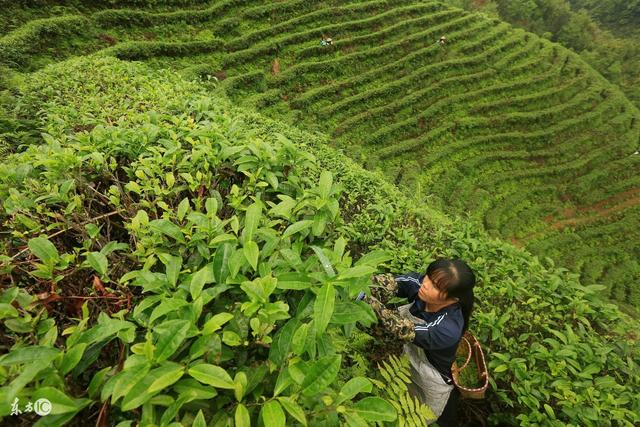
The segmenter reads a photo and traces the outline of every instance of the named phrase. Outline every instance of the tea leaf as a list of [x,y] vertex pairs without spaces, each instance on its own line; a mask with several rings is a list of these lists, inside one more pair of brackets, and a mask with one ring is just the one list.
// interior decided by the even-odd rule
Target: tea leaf
[[397,417],[396,411],[392,405],[384,399],[377,397],[367,397],[357,402],[352,406],[352,410],[365,420],[372,421],[394,421]]
[[209,269],[207,265],[193,274],[190,284],[189,289],[193,300],[197,299],[200,295],[206,283],[211,283],[214,278],[212,277],[210,267]]
[[30,398],[35,402],[41,399],[47,399],[50,403],[50,413],[46,416],[77,412],[92,402],[90,399],[72,399],[63,392],[53,387],[39,387]]
[[235,414],[234,418],[236,427],[250,427],[251,423],[250,422],[250,416],[248,411],[246,407],[241,403],[239,403],[236,408]]
[[356,377],[349,380],[341,389],[338,395],[337,399],[336,404],[339,404],[347,400],[352,398],[358,394],[363,392],[370,393],[372,389],[372,383],[367,378],[363,377]]
[[330,171],[323,170],[321,173],[319,183],[320,197],[327,200],[330,194],[333,183],[333,176]]
[[44,263],[49,266],[55,265],[60,258],[59,254],[55,246],[45,237],[38,237],[29,240],[28,246],[32,253],[38,257]]
[[166,273],[167,280],[172,287],[176,286],[181,269],[182,265],[182,258],[178,256],[175,256],[164,253],[159,253],[158,257],[165,266],[166,268]]
[[288,237],[292,235],[300,232],[312,226],[313,222],[312,220],[301,220],[289,226],[285,231],[282,236],[284,238]]
[[341,356],[339,355],[330,355],[321,357],[318,361],[312,362],[308,370],[306,371],[304,380],[301,385],[302,389],[302,394],[306,396],[312,396],[320,393],[334,381],[340,368]]
[[208,335],[214,332],[222,327],[223,325],[234,317],[233,314],[224,312],[223,313],[219,313],[215,315],[204,324],[202,331],[202,335]]
[[149,224],[152,230],[157,231],[170,237],[181,243],[185,242],[183,233],[179,227],[171,222],[165,219],[160,219],[156,220],[152,220]]
[[286,418],[285,414],[282,409],[281,405],[275,400],[268,401],[262,408],[261,413],[262,420],[265,426],[276,427],[284,427],[285,425]]
[[192,377],[201,382],[218,388],[229,389],[234,389],[235,385],[228,373],[221,367],[209,364],[199,364],[189,369],[189,373]]
[[249,206],[246,211],[244,232],[245,234],[245,241],[251,241],[260,221],[261,217],[262,208],[261,204],[256,202]]
[[87,255],[87,260],[93,269],[101,275],[99,276],[105,276],[107,271],[108,263],[106,256],[99,252],[89,252]]
[[245,243],[243,249],[243,253],[247,262],[251,265],[254,270],[257,270],[257,266],[259,254],[259,249],[257,243],[253,241],[249,241]]
[[160,362],[172,356],[185,339],[191,323],[187,320],[177,319],[175,320],[168,320],[154,327],[154,333],[157,337],[155,356],[155,361]]
[[194,427],[206,427],[207,425],[204,415],[201,409],[200,409],[197,414],[191,426]]
[[334,310],[335,302],[335,290],[332,284],[326,282],[322,287],[318,293],[314,305],[314,317],[316,324],[316,334],[319,336],[323,334],[331,319]]
[[304,426],[307,426],[307,422],[305,412],[291,397],[287,397],[283,396],[277,398],[280,403],[291,416],[292,416]]

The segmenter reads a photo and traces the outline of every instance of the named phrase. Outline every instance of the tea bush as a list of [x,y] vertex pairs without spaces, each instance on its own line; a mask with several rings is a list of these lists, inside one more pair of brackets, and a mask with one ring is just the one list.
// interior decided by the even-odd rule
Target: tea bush
[[[339,413],[358,422],[395,419],[394,406],[375,396],[353,401],[358,393],[372,391],[367,378],[354,378],[342,388],[335,383],[342,359],[325,332],[335,329],[347,333],[358,321],[369,324],[376,319],[367,304],[352,301],[381,261],[389,258],[382,252],[373,252],[354,263],[343,238],[336,237],[335,226],[340,224],[338,198],[342,190],[327,170],[314,182],[301,172],[314,166],[315,159],[278,134],[266,141],[241,130],[235,118],[202,99],[180,115],[154,115],[134,129],[103,125],[61,140],[44,133],[45,143],[8,157],[0,172],[4,223],[11,235],[3,241],[3,278],[14,284],[2,293],[4,325],[12,350],[0,360],[3,386],[2,415],[8,415],[13,399],[49,398],[55,410],[38,424],[63,424],[90,404],[105,402],[114,419],[128,419],[133,409],[142,423],[170,424],[175,419],[192,420],[200,408],[223,423],[227,413],[235,414],[236,424],[284,425],[286,414],[305,425],[325,425]],[[78,321],[59,325],[67,320],[55,314],[62,309],[77,310]],[[77,392],[65,380],[88,387],[86,397],[72,398]]]
[[[470,329],[484,345],[491,373],[489,401],[495,409],[489,421],[527,425],[631,425],[640,422],[639,348],[634,322],[598,296],[599,286],[581,286],[577,275],[502,242],[490,239],[465,218],[449,219],[398,190],[376,173],[365,171],[330,146],[325,135],[308,133],[212,98],[169,73],[162,77],[140,65],[100,59],[95,68],[87,61],[79,73],[77,61],[44,70],[40,77],[57,76],[61,94],[48,97],[41,115],[42,143],[25,146],[0,164],[2,238],[0,315],[3,327],[0,343],[6,354],[0,358],[0,415],[9,420],[12,401],[49,398],[57,411],[38,421],[41,426],[83,420],[96,413],[115,422],[167,425],[287,424],[328,425],[391,422],[397,417],[394,403],[384,400],[365,339],[348,342],[360,326],[376,321],[368,305],[352,301],[374,271],[418,271],[437,256],[462,257],[478,272],[477,305]],[[123,83],[133,74],[146,82],[134,104],[147,105],[142,94],[148,94],[150,107],[136,113],[125,100],[131,86],[111,84],[86,89],[77,81],[116,81],[121,66]],[[21,111],[31,111],[52,85],[32,83],[19,100]],[[108,117],[126,117],[109,125]],[[163,96],[173,82],[176,91]]]

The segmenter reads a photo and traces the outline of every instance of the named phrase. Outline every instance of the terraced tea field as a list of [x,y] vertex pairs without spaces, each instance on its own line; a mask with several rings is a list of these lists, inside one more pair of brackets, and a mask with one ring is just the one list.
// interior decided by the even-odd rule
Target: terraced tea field
[[[39,20],[21,22],[20,11],[0,39],[0,57],[5,66],[26,73],[53,62],[76,55],[113,55],[126,60],[142,60],[158,67],[170,67],[194,77],[216,76],[221,82],[218,89],[240,104],[256,107],[259,111],[304,127],[330,133],[335,145],[369,168],[382,170],[389,179],[416,196],[416,203],[428,203],[447,212],[466,216],[483,224],[488,231],[580,273],[585,284],[606,283],[608,296],[636,307],[640,304],[640,288],[634,285],[640,278],[640,197],[640,157],[637,153],[640,135],[640,112],[614,87],[567,49],[500,22],[436,2],[394,1],[287,1],[271,2],[246,1],[192,2],[190,8],[142,9],[57,8],[53,17],[42,11]],[[322,35],[333,37],[333,46],[320,46]],[[444,46],[436,42],[444,34],[448,41]]]

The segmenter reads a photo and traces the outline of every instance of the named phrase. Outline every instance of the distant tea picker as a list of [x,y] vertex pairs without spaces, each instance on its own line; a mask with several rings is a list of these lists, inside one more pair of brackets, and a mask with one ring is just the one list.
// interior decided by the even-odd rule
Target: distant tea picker
[[[425,420],[427,424],[436,421],[440,427],[457,426],[457,406],[459,394],[469,391],[475,393],[474,397],[482,397],[488,385],[488,373],[479,344],[475,341],[479,375],[485,384],[476,389],[457,388],[457,370],[454,364],[459,346],[463,340],[468,346],[470,360],[472,351],[467,337],[472,337],[467,331],[474,302],[475,275],[469,266],[462,260],[439,259],[429,264],[424,274],[413,272],[394,277],[388,274],[374,276],[370,297],[362,293],[357,298],[370,304],[385,332],[404,343],[403,350],[410,360],[411,382],[409,392],[431,408],[437,419]],[[395,296],[406,298],[410,303],[398,307],[397,311],[385,308],[384,304]]]
[[331,37],[326,37],[323,33],[322,38],[320,44],[323,46],[331,46],[333,45],[333,41]]

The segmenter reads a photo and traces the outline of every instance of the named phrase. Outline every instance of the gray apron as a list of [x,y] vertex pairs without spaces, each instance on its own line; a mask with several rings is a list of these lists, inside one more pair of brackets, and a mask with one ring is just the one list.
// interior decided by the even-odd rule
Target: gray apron
[[[409,357],[412,384],[410,384],[408,388],[411,394],[417,397],[423,403],[431,408],[437,418],[426,420],[427,424],[435,422],[444,410],[450,394],[456,386],[447,384],[440,374],[427,359],[424,350],[420,347],[412,343],[408,343],[403,346],[404,352]],[[412,315],[408,309],[414,304],[410,303],[397,308],[402,317],[410,319],[415,324],[422,324],[427,323],[423,320]]]

